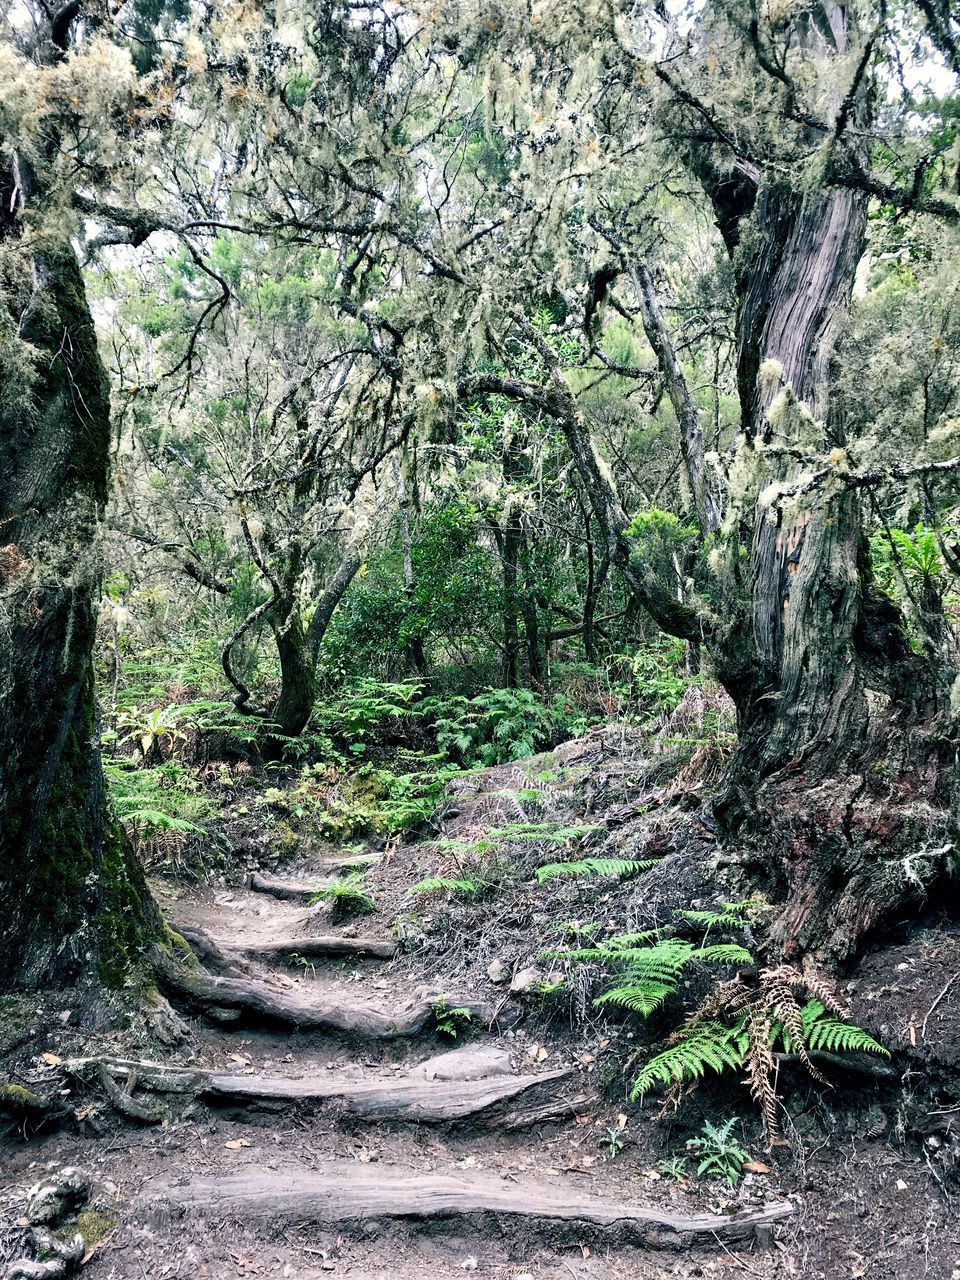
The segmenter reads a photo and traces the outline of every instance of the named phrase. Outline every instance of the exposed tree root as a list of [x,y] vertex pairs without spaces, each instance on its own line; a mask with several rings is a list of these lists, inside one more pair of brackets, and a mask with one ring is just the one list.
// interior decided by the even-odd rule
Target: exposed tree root
[[253,944],[223,944],[224,951],[228,954],[239,953],[252,959],[268,961],[284,961],[297,956],[307,959],[320,959],[328,957],[346,957],[390,959],[396,954],[397,946],[392,939],[349,937],[334,935],[311,937],[294,937]]
[[283,962],[295,957],[314,959],[345,957],[391,959],[396,953],[397,947],[395,941],[389,938],[349,937],[337,935],[299,936],[254,943],[230,943],[213,938],[203,930],[171,921],[176,930],[205,962],[211,962],[221,975],[237,977],[252,976],[257,969],[244,961]]
[[[79,1059],[66,1064],[66,1070],[76,1078],[100,1081],[111,1102],[126,1116],[142,1121],[159,1122],[167,1112],[131,1099],[130,1092],[134,1084],[159,1093],[187,1094],[230,1106],[333,1106],[361,1119],[441,1124],[461,1121],[512,1129],[547,1120],[563,1118],[584,1108],[588,1100],[582,1096],[562,1096],[557,1086],[572,1079],[573,1071],[566,1069],[535,1075],[499,1075],[468,1081],[448,1081],[408,1078],[372,1080],[344,1080],[328,1075],[303,1079],[226,1074],[122,1059]],[[127,1082],[126,1090],[119,1088],[115,1076]]]
[[309,902],[319,891],[330,886],[330,880],[305,881],[276,879],[253,872],[249,879],[249,887],[254,891],[270,895],[278,899],[299,902]]
[[380,863],[383,855],[377,852],[355,855],[349,855],[312,860],[308,864],[311,870],[319,874],[333,874],[346,871],[358,871],[368,869]]
[[252,1172],[222,1177],[200,1177],[149,1183],[140,1202],[144,1209],[222,1217],[308,1221],[343,1229],[372,1218],[452,1223],[455,1227],[490,1214],[532,1234],[548,1233],[552,1240],[566,1228],[580,1240],[585,1234],[609,1241],[635,1241],[651,1246],[680,1248],[699,1240],[739,1240],[770,1229],[793,1213],[789,1202],[775,1202],[758,1209],[725,1216],[703,1215],[687,1216],[635,1203],[622,1203],[589,1198],[546,1184],[511,1182],[475,1174],[469,1180],[439,1175],[418,1175],[341,1163],[320,1170],[299,1168],[278,1172]]
[[[200,970],[184,968],[158,945],[151,950],[151,960],[162,983],[176,996],[202,1011],[217,1009],[236,1010],[266,1021],[309,1029],[323,1029],[373,1038],[390,1039],[416,1035],[434,1023],[436,997],[418,999],[401,1009],[387,1010],[360,1001],[350,1002],[341,994],[304,994],[272,987],[265,981],[233,977],[214,977]],[[456,998],[456,1006],[467,1009],[478,1019],[489,1023],[494,1012],[488,1004]]]

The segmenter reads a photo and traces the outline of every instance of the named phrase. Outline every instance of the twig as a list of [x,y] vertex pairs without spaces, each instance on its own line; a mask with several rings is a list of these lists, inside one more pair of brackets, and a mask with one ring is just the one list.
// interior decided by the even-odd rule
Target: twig
[[927,1024],[930,1017],[949,992],[950,988],[960,979],[960,970],[949,979],[928,1010],[921,1025],[921,1036],[925,1041]]

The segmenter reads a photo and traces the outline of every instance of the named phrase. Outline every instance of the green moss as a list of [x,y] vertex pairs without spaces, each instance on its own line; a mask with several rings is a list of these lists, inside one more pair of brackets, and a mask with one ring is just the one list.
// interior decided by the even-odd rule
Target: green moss
[[26,1087],[5,1081],[0,1081],[0,1109],[9,1110],[20,1112],[28,1110],[44,1110],[44,1104],[41,1097]]
[[61,1238],[68,1238],[77,1232],[81,1235],[88,1251],[102,1241],[116,1225],[118,1218],[111,1210],[88,1208],[81,1212],[63,1232]]
[[198,968],[198,963],[196,957],[190,945],[183,936],[168,925],[164,923],[164,940],[163,944],[170,955],[176,955],[190,968]]

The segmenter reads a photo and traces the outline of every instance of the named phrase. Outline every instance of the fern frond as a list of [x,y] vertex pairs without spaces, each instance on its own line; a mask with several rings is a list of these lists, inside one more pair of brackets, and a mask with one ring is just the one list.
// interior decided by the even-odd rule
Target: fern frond
[[547,864],[538,868],[535,873],[537,882],[541,884],[549,880],[562,877],[575,878],[584,876],[624,878],[644,872],[656,865],[658,859],[632,860],[601,858],[588,858],[582,860]]
[[660,1007],[669,996],[675,993],[677,987],[672,983],[649,980],[640,980],[612,988],[594,999],[593,1004],[599,1007],[611,1005],[648,1017]]
[[656,1085],[666,1086],[701,1079],[708,1070],[721,1074],[726,1069],[737,1069],[743,1065],[743,1055],[730,1028],[716,1022],[705,1022],[647,1062],[638,1074],[631,1089],[631,1100],[635,1101]]
[[471,895],[476,893],[479,887],[476,881],[469,879],[452,879],[439,876],[425,878],[407,890],[409,894],[426,895],[447,891],[454,894]]
[[890,1051],[880,1044],[861,1028],[831,1017],[821,1017],[814,1021],[809,1029],[807,1043],[810,1051],[822,1051],[834,1053],[853,1052],[870,1052],[890,1058]]
[[712,964],[729,964],[754,965],[754,958],[750,952],[742,946],[734,944],[712,944],[700,948],[695,953],[695,958],[705,963]]

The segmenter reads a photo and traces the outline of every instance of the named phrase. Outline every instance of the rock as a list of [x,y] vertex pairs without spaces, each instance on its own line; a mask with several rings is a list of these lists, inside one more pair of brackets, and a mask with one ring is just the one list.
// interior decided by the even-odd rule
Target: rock
[[509,1052],[494,1045],[466,1045],[455,1050],[432,1057],[414,1069],[410,1074],[432,1080],[465,1081],[506,1074],[511,1071],[511,1061]]
[[508,981],[510,974],[509,968],[503,960],[498,957],[492,960],[487,968],[487,975],[490,981],[497,985],[500,985]]
[[518,971],[514,976],[509,989],[512,994],[526,994],[532,991],[545,980],[545,974],[536,966],[529,966]]

